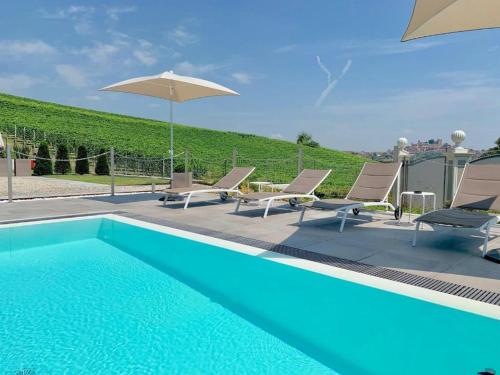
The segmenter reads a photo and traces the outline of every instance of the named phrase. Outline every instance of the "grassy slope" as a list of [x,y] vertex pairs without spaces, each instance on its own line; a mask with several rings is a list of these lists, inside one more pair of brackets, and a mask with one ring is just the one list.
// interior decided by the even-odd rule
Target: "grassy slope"
[[[56,139],[74,145],[84,144],[93,148],[114,146],[118,153],[125,153],[155,157],[165,156],[168,145],[168,124],[164,122],[96,111],[50,103],[8,95],[0,94],[0,130],[12,131],[14,125],[28,129],[47,133],[48,139]],[[296,157],[298,148],[294,143],[253,135],[197,128],[176,124],[174,129],[175,135],[174,139],[176,152],[188,149],[193,157],[205,160],[214,160],[231,159],[232,149],[236,148],[241,159],[252,159],[253,164],[257,163],[254,159],[287,159]],[[314,148],[304,147],[304,167],[333,168],[337,170],[336,177],[329,178],[328,185],[342,185],[343,192],[353,180],[365,159],[348,153],[322,148]],[[286,176],[265,175],[263,165],[259,169],[257,176],[276,179],[291,178],[296,170],[296,162],[290,161],[281,167]],[[249,164],[250,160],[242,160],[242,164]]]

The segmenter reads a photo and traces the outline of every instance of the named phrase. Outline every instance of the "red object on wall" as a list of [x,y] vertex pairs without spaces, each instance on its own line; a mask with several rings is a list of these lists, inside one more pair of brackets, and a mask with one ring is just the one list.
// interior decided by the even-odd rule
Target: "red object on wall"
[[31,161],[31,169],[33,170],[35,168],[36,162],[33,158]]

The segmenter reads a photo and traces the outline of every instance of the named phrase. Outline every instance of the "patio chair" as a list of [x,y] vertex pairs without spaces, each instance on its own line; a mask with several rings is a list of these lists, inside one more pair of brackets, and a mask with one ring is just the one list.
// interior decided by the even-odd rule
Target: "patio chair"
[[415,219],[416,225],[412,244],[416,247],[417,235],[423,223],[433,226],[436,225],[462,229],[467,229],[481,232],[485,234],[482,252],[482,257],[486,256],[488,252],[488,245],[490,228],[499,222],[499,217],[483,212],[490,210],[500,212],[500,165],[491,164],[493,165],[467,164],[464,169],[460,183],[451,205],[449,209],[442,209],[430,212]]
[[245,194],[238,197],[238,201],[235,209],[235,213],[239,212],[241,203],[257,203],[259,206],[266,201],[266,207],[263,215],[263,219],[267,217],[270,208],[274,201],[279,200],[288,200],[290,205],[293,206],[297,205],[299,199],[310,199],[316,200],[320,199],[313,194],[316,189],[326,178],[330,174],[331,170],[322,170],[304,169],[287,187],[280,192],[260,192]]
[[219,193],[220,199],[224,202],[228,197],[230,192],[231,193],[241,194],[237,187],[255,170],[255,167],[235,167],[219,181],[212,186],[194,185],[187,187],[182,187],[167,189],[166,188],[163,203],[164,207],[168,201],[185,199],[184,209],[187,209],[192,196],[196,194],[207,193]]
[[358,215],[360,209],[372,206],[384,206],[393,210],[396,218],[399,218],[399,211],[392,204],[388,202],[388,196],[399,174],[401,167],[401,163],[365,163],[360,173],[350,191],[344,199],[328,199],[309,202],[302,205],[302,211],[299,220],[299,225],[302,224],[307,209],[312,209],[324,211],[331,211],[341,215],[342,220],[340,226],[339,232],[343,232],[348,213],[351,209],[354,215]]

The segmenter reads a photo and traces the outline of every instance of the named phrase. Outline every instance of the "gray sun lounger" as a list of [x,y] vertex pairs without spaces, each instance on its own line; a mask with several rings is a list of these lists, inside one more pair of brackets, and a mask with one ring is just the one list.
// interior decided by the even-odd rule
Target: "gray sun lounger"
[[486,256],[488,249],[489,234],[491,227],[499,222],[500,217],[477,211],[483,211],[492,210],[500,212],[500,165],[490,164],[492,165],[467,164],[464,169],[460,183],[451,205],[450,209],[442,209],[430,212],[415,219],[416,225],[413,238],[413,246],[416,246],[417,236],[422,224],[446,226],[456,228],[473,230],[482,232],[485,236],[482,251],[482,257]]
[[317,200],[320,199],[313,194],[316,189],[326,178],[330,174],[331,170],[324,170],[304,169],[282,192],[258,192],[246,194],[238,197],[238,201],[235,209],[235,213],[239,212],[241,203],[255,203],[259,205],[262,203],[266,203],[266,207],[263,215],[263,219],[267,217],[270,208],[273,202],[277,200],[288,200],[290,205],[294,206],[298,200],[303,198]]
[[311,209],[336,212],[341,215],[342,219],[339,232],[343,232],[348,213],[352,210],[356,216],[362,208],[373,206],[384,206],[396,212],[396,210],[392,204],[388,202],[388,196],[399,174],[401,167],[401,163],[365,163],[359,175],[351,189],[344,199],[332,199],[320,200],[306,203],[302,205],[302,211],[299,220],[299,226],[303,222],[306,209]]
[[255,167],[235,167],[213,186],[195,185],[188,187],[183,187],[167,189],[165,191],[165,197],[163,203],[164,207],[166,205],[167,201],[181,199],[185,199],[184,210],[188,207],[191,197],[196,194],[207,193],[219,193],[221,200],[224,201],[227,199],[229,193],[236,193],[237,195],[241,194],[237,187],[255,170]]

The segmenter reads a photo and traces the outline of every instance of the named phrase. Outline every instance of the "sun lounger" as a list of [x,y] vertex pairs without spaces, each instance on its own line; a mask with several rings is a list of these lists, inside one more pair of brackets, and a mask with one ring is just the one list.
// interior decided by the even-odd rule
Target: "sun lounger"
[[339,232],[343,232],[348,213],[352,210],[356,216],[360,209],[372,206],[384,206],[394,211],[396,216],[399,215],[399,211],[395,209],[393,205],[388,202],[388,196],[397,178],[401,168],[401,163],[365,163],[359,175],[347,196],[343,199],[332,199],[320,200],[306,203],[302,205],[302,210],[298,224],[302,224],[306,209],[312,209],[336,212],[340,214],[342,219]]
[[415,219],[416,225],[413,240],[413,246],[416,246],[417,235],[423,223],[433,226],[437,225],[463,229],[469,229],[482,232],[485,236],[482,251],[482,256],[485,257],[488,251],[488,245],[490,228],[498,222],[500,217],[477,211],[483,211],[492,210],[500,212],[500,165],[491,165],[467,164],[464,169],[460,183],[451,205],[450,209],[442,209],[430,212]]
[[288,200],[290,205],[295,206],[299,199],[308,199],[319,200],[314,194],[315,190],[326,178],[332,170],[322,170],[304,169],[287,187],[280,192],[259,192],[247,194],[238,197],[238,201],[235,210],[236,214],[239,210],[241,203],[255,203],[260,206],[262,203],[266,203],[266,207],[264,213],[263,218],[267,217],[270,208],[274,201],[279,200]]
[[191,197],[196,194],[207,193],[219,193],[221,200],[224,201],[227,199],[229,193],[241,194],[238,188],[241,183],[255,170],[255,167],[234,167],[231,171],[215,184],[212,186],[194,185],[189,187],[183,187],[167,189],[166,188],[163,203],[164,207],[168,201],[181,199],[185,199],[184,210],[188,207]]

